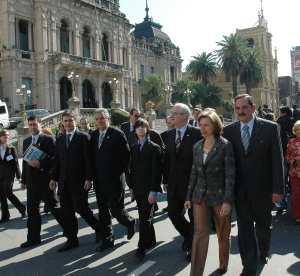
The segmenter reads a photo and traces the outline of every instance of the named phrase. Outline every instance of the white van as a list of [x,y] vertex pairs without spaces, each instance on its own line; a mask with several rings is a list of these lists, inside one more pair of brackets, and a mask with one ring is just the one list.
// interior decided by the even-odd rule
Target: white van
[[2,102],[0,99],[0,128],[8,128],[9,126],[9,116],[7,106],[5,102]]

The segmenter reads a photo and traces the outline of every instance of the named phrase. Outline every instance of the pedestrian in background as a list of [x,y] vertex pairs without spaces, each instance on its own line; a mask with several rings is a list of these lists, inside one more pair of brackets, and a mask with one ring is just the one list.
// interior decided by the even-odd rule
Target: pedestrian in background
[[9,221],[10,217],[8,206],[7,199],[17,208],[23,218],[26,213],[26,207],[20,201],[13,193],[13,185],[15,177],[20,181],[21,175],[19,166],[18,159],[15,148],[8,144],[9,139],[9,135],[8,131],[4,130],[0,130],[0,190],[1,216],[1,223]]

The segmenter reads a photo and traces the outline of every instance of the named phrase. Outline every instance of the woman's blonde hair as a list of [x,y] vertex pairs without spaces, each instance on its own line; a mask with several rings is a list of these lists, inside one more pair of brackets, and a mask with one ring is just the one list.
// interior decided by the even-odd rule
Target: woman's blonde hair
[[198,123],[204,118],[208,118],[211,122],[214,128],[214,133],[216,136],[220,136],[222,132],[223,128],[223,124],[222,121],[216,112],[211,110],[208,110],[201,113],[198,118]]
[[292,130],[293,134],[295,135],[296,128],[299,127],[300,127],[300,120],[297,120],[294,124]]

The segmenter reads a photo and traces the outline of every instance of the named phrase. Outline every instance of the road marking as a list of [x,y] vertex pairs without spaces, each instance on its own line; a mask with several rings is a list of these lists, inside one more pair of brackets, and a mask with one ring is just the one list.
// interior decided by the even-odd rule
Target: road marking
[[152,261],[148,261],[146,262],[135,270],[129,274],[127,275],[130,276],[135,276],[142,275],[142,273],[149,269],[152,266],[157,262]]

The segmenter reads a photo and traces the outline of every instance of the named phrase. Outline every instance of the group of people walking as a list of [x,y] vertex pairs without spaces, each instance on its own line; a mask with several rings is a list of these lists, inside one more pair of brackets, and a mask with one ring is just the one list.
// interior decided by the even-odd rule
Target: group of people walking
[[[228,269],[230,246],[231,212],[235,205],[237,215],[239,248],[243,267],[241,276],[253,276],[257,274],[259,264],[266,264],[270,256],[271,226],[271,211],[274,203],[278,203],[282,200],[284,192],[284,162],[279,128],[277,124],[257,117],[254,103],[250,95],[244,94],[236,97],[234,102],[237,121],[225,127],[214,109],[197,110],[192,121],[190,108],[186,104],[178,103],[173,106],[167,121],[169,129],[160,135],[150,127],[148,122],[140,116],[139,111],[135,109],[130,110],[130,122],[122,124],[120,130],[110,126],[108,110],[101,108],[96,110],[95,115],[96,130],[88,134],[76,128],[74,115],[68,111],[62,114],[62,124],[64,131],[55,139],[40,132],[38,120],[32,117],[28,118],[28,123],[31,134],[24,142],[24,151],[33,144],[46,154],[42,160],[23,161],[22,185],[27,188],[28,235],[27,241],[20,246],[24,248],[41,244],[40,228],[41,222],[39,210],[40,201],[46,202],[51,212],[61,226],[67,241],[58,251],[66,251],[78,246],[78,226],[75,213],[79,213],[84,220],[94,229],[99,246],[97,250],[102,251],[114,247],[114,238],[111,219],[116,218],[127,230],[127,239],[131,239],[135,232],[135,220],[129,215],[124,206],[124,188],[126,183],[132,191],[137,204],[139,219],[139,241],[136,255],[139,260],[143,259],[147,250],[157,245],[152,217],[156,207],[157,196],[161,189],[161,183],[167,191],[168,203],[167,209],[170,220],[183,239],[181,248],[186,259],[191,262],[191,276],[203,275],[208,251],[211,216],[215,224],[219,245],[219,267],[210,275],[224,275]],[[88,191],[93,187],[95,192],[99,211],[99,216],[95,217],[88,204]],[[13,167],[14,175],[18,173],[16,155],[11,158],[3,158],[1,149],[2,162],[0,166]],[[300,158],[294,160],[290,153],[288,160],[294,166],[298,165]],[[58,208],[53,191],[57,190],[60,203]],[[294,127],[296,136],[300,129],[300,124]],[[5,179],[2,175],[0,182],[1,187]],[[12,188],[13,176],[8,187]],[[1,148],[3,139],[0,133]],[[294,141],[300,145],[299,139]]]

